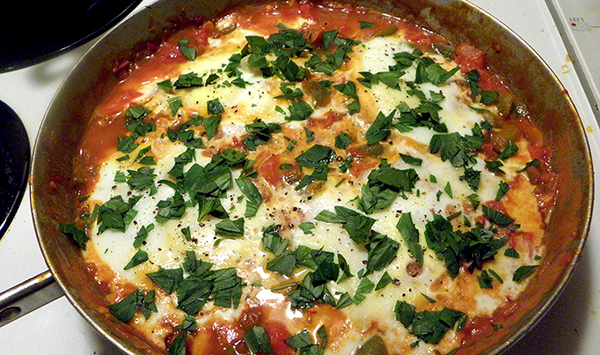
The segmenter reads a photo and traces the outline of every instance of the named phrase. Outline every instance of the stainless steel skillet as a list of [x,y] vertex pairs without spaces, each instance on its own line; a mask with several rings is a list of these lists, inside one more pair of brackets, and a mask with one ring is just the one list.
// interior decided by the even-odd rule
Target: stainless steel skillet
[[[579,256],[588,230],[592,200],[592,176],[590,156],[583,129],[571,102],[556,78],[531,49],[506,28],[473,6],[459,1],[400,1],[374,2],[363,1],[358,3],[372,6],[407,18],[445,36],[455,43],[467,42],[487,52],[490,67],[508,79],[516,93],[535,114],[533,118],[553,151],[553,166],[562,177],[559,189],[559,200],[548,229],[546,237],[550,246],[547,259],[543,260],[545,267],[509,318],[515,322],[506,332],[485,338],[465,351],[472,353],[497,353],[522,336],[551,305],[568,279]],[[72,303],[100,332],[128,353],[156,352],[150,346],[130,332],[126,327],[108,317],[102,295],[85,273],[85,267],[75,248],[57,229],[58,223],[70,219],[73,212],[68,202],[72,191],[72,182],[69,175],[78,143],[86,121],[98,98],[116,79],[112,73],[115,61],[131,57],[145,41],[159,38],[164,28],[171,26],[169,19],[174,16],[194,17],[199,14],[210,18],[242,1],[234,1],[208,4],[195,1],[162,1],[134,16],[105,37],[86,55],[69,76],[52,103],[39,134],[34,156],[32,175],[32,205],[38,237],[51,272]]]

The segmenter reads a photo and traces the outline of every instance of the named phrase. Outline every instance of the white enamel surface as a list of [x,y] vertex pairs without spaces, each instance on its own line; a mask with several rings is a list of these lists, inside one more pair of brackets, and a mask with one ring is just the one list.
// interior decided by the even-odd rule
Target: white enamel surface
[[[600,332],[600,263],[594,256],[600,253],[600,231],[598,227],[600,223],[596,213],[584,256],[572,280],[556,305],[534,330],[507,354],[595,354],[600,346],[600,342],[597,336]],[[0,341],[3,345],[3,352],[14,354],[42,353],[47,354],[117,354],[117,350],[96,334],[63,298],[5,327],[0,330]],[[525,2],[512,0],[501,2],[486,0],[477,0],[476,3],[500,19],[532,45],[548,63],[566,87],[579,110],[589,135],[592,151],[596,162],[600,160],[598,127],[571,64],[566,58],[566,52],[543,1],[529,0]],[[0,74],[0,98],[20,114],[33,141],[46,108],[58,86],[74,62],[84,52],[82,48],[48,62],[12,73]],[[0,271],[0,289],[5,289],[46,269],[35,238],[29,210],[29,203],[25,198],[9,231],[0,242]]]

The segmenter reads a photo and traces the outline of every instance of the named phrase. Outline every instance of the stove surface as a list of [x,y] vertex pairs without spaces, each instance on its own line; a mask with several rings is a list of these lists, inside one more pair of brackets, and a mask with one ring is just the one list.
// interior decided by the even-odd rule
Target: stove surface
[[546,0],[551,13],[555,20],[559,31],[563,39],[576,71],[581,81],[585,93],[592,106],[596,119],[600,122],[600,2],[596,0],[582,0],[578,1],[564,0]]

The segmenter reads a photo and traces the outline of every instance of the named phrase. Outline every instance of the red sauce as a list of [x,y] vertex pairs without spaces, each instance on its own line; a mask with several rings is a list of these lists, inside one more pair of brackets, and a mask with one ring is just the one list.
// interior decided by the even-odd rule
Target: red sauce
[[270,319],[265,319],[265,309],[262,305],[244,310],[238,321],[231,323],[213,322],[197,330],[196,333],[203,337],[211,340],[202,342],[194,341],[194,344],[202,346],[202,354],[221,355],[235,354],[244,355],[251,355],[252,353],[244,342],[243,337],[247,330],[256,327],[264,327],[269,337],[270,343],[273,350],[273,354],[284,355],[290,355],[295,354],[295,350],[283,341],[292,336],[283,322],[278,320]]
[[279,155],[272,155],[259,165],[257,169],[258,171],[258,175],[268,182],[272,187],[277,187],[282,185],[285,174],[284,169],[280,169],[281,164]]
[[[433,43],[442,42],[447,42],[444,38],[436,34],[426,31],[410,22],[390,16],[384,16],[362,7],[329,1],[323,1],[317,4],[309,2],[292,3],[292,6],[277,4],[273,5],[249,7],[236,12],[236,19],[238,23],[265,34],[271,33],[279,23],[290,19],[294,19],[301,13],[313,22],[304,25],[300,30],[308,35],[309,40],[313,45],[320,46],[322,39],[322,34],[327,31],[338,30],[341,37],[348,38],[370,38],[374,36],[401,30],[405,32],[408,40],[421,49],[430,48]],[[372,23],[373,27],[361,28],[359,21]]]
[[485,56],[485,53],[478,49],[468,44],[463,43],[457,46],[455,50],[456,55],[454,59],[461,68],[462,73],[466,73],[472,70],[477,70],[481,75],[478,84],[483,90],[489,90],[496,91],[500,93],[504,93],[509,91],[507,86],[500,77],[491,72],[487,67]]

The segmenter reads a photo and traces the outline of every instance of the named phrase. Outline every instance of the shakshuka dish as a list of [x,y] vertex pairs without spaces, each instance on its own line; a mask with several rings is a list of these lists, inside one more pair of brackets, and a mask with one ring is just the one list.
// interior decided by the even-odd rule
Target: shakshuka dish
[[213,20],[191,19],[168,32],[160,45],[150,46],[133,60],[115,66],[120,82],[109,90],[95,109],[73,165],[74,182],[78,190],[77,219],[60,225],[60,230],[80,246],[89,272],[105,294],[107,316],[125,323],[158,349],[173,355],[278,354],[453,354],[485,334],[505,331],[505,318],[538,269],[546,248],[542,237],[556,197],[557,176],[552,170],[542,136],[530,121],[530,114],[503,79],[487,68],[484,53],[468,44],[456,44],[402,19],[357,6],[332,2],[288,1],[240,7]]

